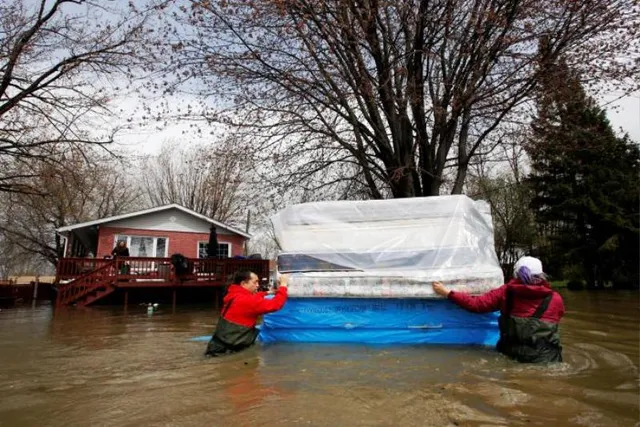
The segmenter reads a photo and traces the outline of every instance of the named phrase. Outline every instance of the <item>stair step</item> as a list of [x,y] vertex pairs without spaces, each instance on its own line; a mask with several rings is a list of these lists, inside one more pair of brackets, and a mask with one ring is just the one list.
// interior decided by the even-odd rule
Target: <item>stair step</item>
[[105,289],[106,290],[99,291],[92,295],[90,294],[86,296],[85,297],[82,301],[78,302],[78,304],[82,306],[86,306],[94,302],[115,291],[115,287],[109,286]]

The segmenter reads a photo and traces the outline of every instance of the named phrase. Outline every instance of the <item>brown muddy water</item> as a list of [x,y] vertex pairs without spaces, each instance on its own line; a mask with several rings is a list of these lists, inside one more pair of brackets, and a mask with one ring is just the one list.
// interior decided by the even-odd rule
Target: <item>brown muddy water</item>
[[585,426],[633,426],[639,423],[639,302],[637,293],[565,293],[567,313],[561,326],[565,363],[548,366],[518,365],[490,349],[457,347],[395,347],[352,345],[283,344],[258,347],[231,357],[207,360],[202,355],[206,343],[189,341],[192,337],[211,333],[216,318],[212,308],[183,308],[174,313],[161,309],[149,317],[143,307],[130,308],[126,314],[121,307],[68,310],[54,314],[50,306],[8,309],[0,312],[0,426],[239,426],[304,425],[327,426],[492,426],[504,425]]

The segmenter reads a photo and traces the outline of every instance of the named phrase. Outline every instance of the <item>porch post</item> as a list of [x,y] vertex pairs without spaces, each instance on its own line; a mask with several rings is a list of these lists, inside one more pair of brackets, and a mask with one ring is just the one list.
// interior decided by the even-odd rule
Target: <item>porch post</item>
[[32,303],[32,307],[35,307],[37,298],[39,281],[39,277],[40,276],[36,275],[34,285],[33,296]]
[[172,306],[172,311],[175,312],[176,306],[176,295],[177,291],[174,287],[173,291]]
[[124,309],[127,310],[128,304],[128,290],[125,290],[124,297]]

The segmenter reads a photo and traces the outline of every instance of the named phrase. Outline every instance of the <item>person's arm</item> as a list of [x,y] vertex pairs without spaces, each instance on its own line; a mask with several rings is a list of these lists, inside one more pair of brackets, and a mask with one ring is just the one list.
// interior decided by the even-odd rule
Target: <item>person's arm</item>
[[256,314],[260,315],[280,310],[286,302],[288,294],[288,275],[284,275],[279,278],[279,285],[274,297],[271,299],[265,299],[263,295],[254,294],[254,297],[256,301],[253,310]]
[[506,284],[500,287],[478,296],[474,296],[460,292],[450,291],[439,282],[434,282],[433,287],[436,293],[447,298],[466,310],[478,313],[483,313],[492,312],[500,310],[506,291]]
[[280,310],[283,306],[287,299],[287,286],[278,288],[274,297],[270,299],[267,299],[262,296],[254,295],[256,302],[253,309],[254,313],[259,315],[269,313]]

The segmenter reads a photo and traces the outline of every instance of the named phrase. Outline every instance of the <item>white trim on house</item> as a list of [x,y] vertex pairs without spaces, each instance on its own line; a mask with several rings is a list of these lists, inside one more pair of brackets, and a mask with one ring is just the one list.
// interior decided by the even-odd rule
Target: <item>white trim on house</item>
[[[220,241],[219,240],[218,244],[224,244],[228,245],[228,253],[227,255],[230,259],[232,256],[232,244],[228,242]],[[197,244],[196,250],[197,258],[200,258],[200,245],[201,243],[208,244],[208,241],[198,241]]]
[[239,230],[207,217],[189,209],[177,204],[171,204],[134,212],[110,217],[100,219],[62,227],[56,230],[59,233],[71,231],[75,229],[112,222],[162,211],[170,209],[176,209],[200,219],[221,228],[246,238],[250,239],[252,235]]

